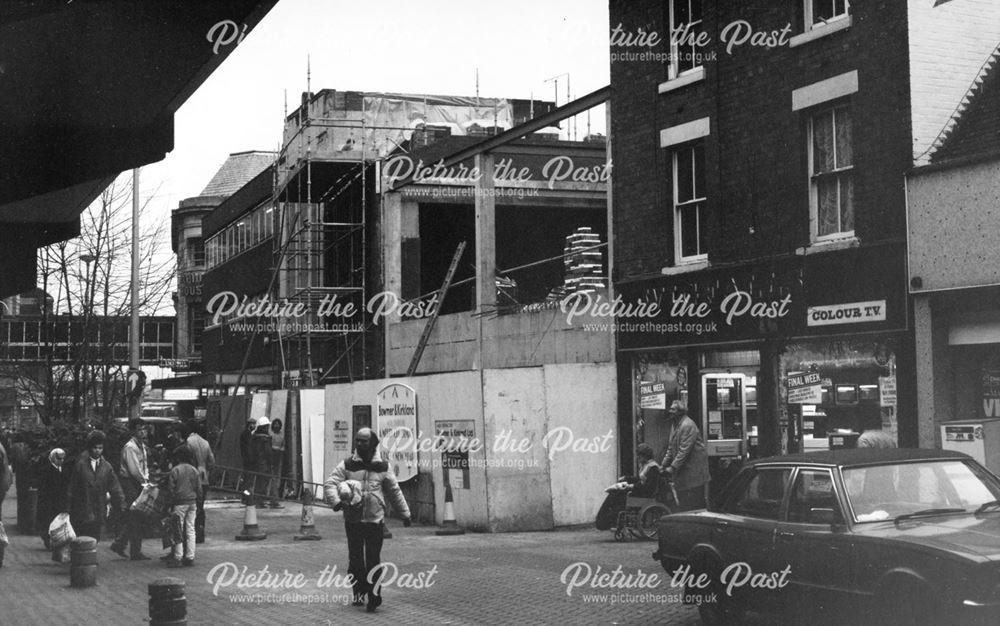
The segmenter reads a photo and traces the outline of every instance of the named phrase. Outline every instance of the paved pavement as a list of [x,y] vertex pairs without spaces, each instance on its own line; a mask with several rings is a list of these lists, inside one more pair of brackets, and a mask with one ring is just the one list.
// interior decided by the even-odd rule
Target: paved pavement
[[[384,544],[383,559],[393,580],[385,585],[383,606],[373,615],[344,603],[351,591],[339,585],[347,566],[346,540],[340,514],[316,507],[316,526],[323,538],[316,542],[295,542],[300,522],[300,507],[259,511],[259,524],[269,537],[261,542],[235,542],[234,537],[242,529],[244,510],[236,504],[220,503],[208,511],[208,542],[199,546],[195,566],[170,570],[158,561],[130,562],[110,552],[107,539],[99,544],[98,586],[87,589],[69,588],[69,565],[53,563],[37,537],[16,534],[16,510],[13,488],[4,504],[4,521],[12,538],[0,576],[0,624],[18,626],[61,624],[148,624],[147,584],[168,575],[185,580],[189,625],[294,625],[327,626],[353,620],[373,624],[505,625],[510,624],[663,624],[683,626],[698,624],[696,608],[682,604],[659,565],[649,557],[655,546],[650,542],[617,543],[610,534],[590,528],[531,533],[484,534],[438,537],[433,527],[415,525],[407,530],[396,520],[389,522],[394,536]],[[159,540],[146,540],[146,553],[159,557]],[[580,583],[568,596],[563,575]],[[656,573],[660,580],[642,580],[639,575]]]

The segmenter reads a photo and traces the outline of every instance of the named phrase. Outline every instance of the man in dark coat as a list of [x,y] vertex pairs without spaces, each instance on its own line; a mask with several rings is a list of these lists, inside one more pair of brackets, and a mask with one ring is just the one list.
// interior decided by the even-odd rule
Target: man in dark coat
[[707,451],[699,428],[688,415],[684,404],[675,400],[669,409],[668,414],[671,424],[668,447],[660,469],[674,484],[678,499],[677,510],[689,510],[706,507],[705,487],[709,480],[709,472]]
[[106,437],[102,431],[96,430],[89,433],[86,440],[87,452],[77,461],[71,476],[67,493],[71,523],[78,536],[90,536],[99,541],[103,526],[106,521],[107,507],[107,494],[110,492],[112,507],[122,511],[124,497],[120,484],[110,463],[102,457]]
[[66,452],[60,448],[54,448],[49,454],[47,458],[42,459],[35,471],[36,487],[38,491],[38,496],[36,518],[36,530],[47,548],[50,548],[49,533],[49,526],[58,513],[67,509],[67,493],[70,473],[69,468],[63,466],[66,458]]

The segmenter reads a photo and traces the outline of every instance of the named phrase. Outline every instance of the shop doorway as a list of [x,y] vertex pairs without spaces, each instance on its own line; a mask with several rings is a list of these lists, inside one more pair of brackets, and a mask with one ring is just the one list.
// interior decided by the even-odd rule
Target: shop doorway
[[725,485],[749,457],[749,440],[752,431],[748,427],[748,416],[749,400],[753,398],[755,415],[756,409],[756,389],[755,378],[744,373],[723,372],[703,373],[701,377],[701,399],[702,430],[705,438],[713,491]]

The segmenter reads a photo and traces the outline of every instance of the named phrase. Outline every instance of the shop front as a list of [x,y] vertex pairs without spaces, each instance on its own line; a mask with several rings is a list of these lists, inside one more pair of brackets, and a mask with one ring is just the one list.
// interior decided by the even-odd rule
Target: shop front
[[[853,446],[864,431],[880,431],[896,442],[905,441],[916,427],[899,416],[911,416],[913,366],[910,348],[902,260],[890,251],[858,249],[817,258],[790,257],[766,268],[742,266],[618,285],[622,304],[618,324],[619,372],[631,380],[631,390],[623,388],[621,428],[632,428],[631,446],[649,442],[661,459],[670,435],[666,412],[673,400],[681,400],[702,430],[708,452],[713,485],[719,488],[745,461],[761,456]],[[628,317],[628,304],[657,302],[654,312],[645,308],[643,318]],[[631,450],[622,450],[622,459],[632,459]],[[862,270],[866,267],[880,267],[880,272]]]

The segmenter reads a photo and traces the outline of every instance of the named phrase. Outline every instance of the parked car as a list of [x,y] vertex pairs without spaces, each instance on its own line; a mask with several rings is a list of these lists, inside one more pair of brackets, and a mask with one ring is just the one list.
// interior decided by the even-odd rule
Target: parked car
[[707,624],[739,623],[748,611],[795,615],[788,623],[917,624],[1000,624],[1000,480],[966,454],[936,450],[866,448],[817,452],[762,459],[743,467],[707,510],[663,516],[659,523],[659,549],[653,555],[672,576],[672,582],[685,584],[685,601],[697,600],[702,621]]

